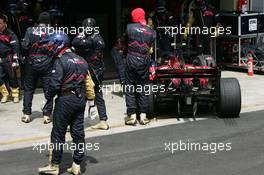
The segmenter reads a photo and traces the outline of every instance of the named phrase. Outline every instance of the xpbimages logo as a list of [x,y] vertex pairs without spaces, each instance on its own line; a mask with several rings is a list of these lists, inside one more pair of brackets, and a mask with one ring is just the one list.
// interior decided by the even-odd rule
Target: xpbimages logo
[[190,142],[189,140],[185,141],[180,140],[176,142],[166,142],[164,143],[165,151],[169,152],[173,154],[177,152],[178,151],[201,151],[208,152],[212,154],[223,151],[231,151],[232,149],[232,143],[228,142],[229,143],[222,143],[210,142],[212,143],[205,142],[199,143],[201,142]]
[[33,32],[35,35],[42,36],[42,34],[45,34],[50,35],[56,33],[63,33],[73,35],[81,34],[84,35],[89,35],[94,34],[96,35],[100,33],[99,31],[99,27],[98,26],[96,27],[66,27],[60,26],[62,27],[55,27],[47,26],[45,27],[33,27]]
[[187,35],[185,34],[192,35],[209,35],[214,38],[220,35],[230,35],[232,32],[232,27],[226,27],[226,28],[221,26],[217,27],[207,27],[205,26],[201,28],[202,27],[197,27],[191,26],[193,27],[182,26],[181,24],[178,26],[161,26],[157,28],[162,31],[163,31],[165,35],[168,35],[172,37],[179,34],[182,35]]
[[75,151],[78,150],[82,153],[84,153],[86,151],[99,151],[100,149],[100,143],[92,143],[88,142],[86,143],[82,143],[76,144],[72,142],[68,143],[53,143],[47,142],[49,143],[34,143],[32,149],[34,151],[36,151],[40,153],[40,154],[46,151],[55,150]]
[[166,85],[154,85],[156,84],[150,85],[124,85],[116,84],[115,82],[111,85],[99,85],[99,91],[101,91],[105,94],[114,93],[122,92],[123,93],[139,93],[147,95],[150,95],[151,93],[155,93],[159,92],[162,93],[166,91],[165,86]]

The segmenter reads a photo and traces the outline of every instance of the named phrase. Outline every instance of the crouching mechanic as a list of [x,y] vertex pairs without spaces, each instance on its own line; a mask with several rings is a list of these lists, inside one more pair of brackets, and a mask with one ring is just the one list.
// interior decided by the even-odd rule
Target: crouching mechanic
[[92,129],[100,129],[105,130],[109,129],[109,126],[107,122],[108,118],[106,110],[105,102],[103,97],[102,86],[102,82],[104,74],[104,70],[103,53],[105,46],[103,39],[96,29],[96,23],[95,19],[91,18],[88,18],[83,21],[83,27],[87,29],[94,29],[93,32],[87,34],[81,33],[76,37],[74,39],[72,43],[72,44],[75,48],[77,53],[78,54],[84,58],[85,58],[88,64],[91,71],[92,78],[95,84],[95,92],[96,94],[95,103],[97,107],[99,115],[100,121],[99,123],[93,126],[92,125]]
[[19,87],[16,72],[16,68],[20,65],[18,64],[19,44],[18,39],[16,35],[10,30],[7,27],[7,17],[4,15],[0,14],[0,92],[2,95],[1,103],[5,103],[8,101],[9,93],[9,92],[5,84],[5,83],[9,83],[9,85],[11,88],[11,94],[13,98],[13,103],[18,103],[19,101]]
[[[144,9],[138,8],[133,10],[131,14],[133,23],[132,24],[128,24],[126,33],[127,37],[128,47],[128,51],[126,59],[126,75],[125,88],[126,98],[127,114],[128,116],[125,121],[125,124],[130,125],[135,125],[137,122],[137,113],[139,113],[140,119],[140,124],[144,125],[150,122],[149,121],[146,116],[148,111],[149,103],[147,93],[150,90],[148,85],[149,81],[149,72],[150,58],[149,54],[154,43],[156,38],[156,32],[152,29],[146,25],[145,14]],[[141,87],[138,92],[137,89],[138,87]]]
[[56,175],[59,174],[59,165],[61,161],[63,152],[63,145],[65,142],[65,137],[67,126],[70,126],[70,132],[76,149],[73,154],[73,162],[72,167],[68,169],[68,172],[76,175],[80,175],[80,165],[84,157],[85,137],[84,130],[84,114],[86,103],[86,99],[90,100],[94,100],[95,96],[94,89],[94,84],[88,72],[88,65],[86,61],[72,52],[68,47],[69,45],[69,40],[67,35],[63,33],[57,33],[44,38],[44,42],[51,44],[54,55],[55,61],[52,73],[51,81],[49,86],[49,90],[47,94],[48,100],[52,100],[55,95],[59,96],[55,101],[55,107],[53,117],[53,126],[51,134],[51,146],[52,148],[51,161],[49,165],[39,169],[39,173],[44,174],[52,174]]

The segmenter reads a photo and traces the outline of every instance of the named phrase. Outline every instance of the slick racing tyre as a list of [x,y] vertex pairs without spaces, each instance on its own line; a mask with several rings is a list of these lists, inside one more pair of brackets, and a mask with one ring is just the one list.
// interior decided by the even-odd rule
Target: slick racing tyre
[[221,118],[234,118],[239,117],[239,116],[241,109],[241,92],[240,85],[237,79],[233,78],[222,78],[220,81],[220,86],[218,92],[217,112],[218,117]]

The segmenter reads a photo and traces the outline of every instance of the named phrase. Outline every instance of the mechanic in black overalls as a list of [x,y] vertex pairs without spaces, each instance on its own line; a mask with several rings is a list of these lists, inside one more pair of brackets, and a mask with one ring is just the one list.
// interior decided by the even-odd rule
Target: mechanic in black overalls
[[[22,41],[22,48],[27,55],[27,58],[24,60],[25,64],[24,90],[23,107],[23,115],[21,119],[23,123],[27,123],[31,121],[32,105],[33,96],[39,79],[41,80],[45,97],[47,100],[46,95],[48,90],[49,80],[50,79],[53,62],[53,59],[49,57],[49,52],[47,48],[43,47],[42,48],[38,46],[38,42],[49,33],[51,33],[51,28],[49,27],[50,21],[50,15],[46,12],[42,12],[39,16],[39,25],[36,27],[31,27],[27,29],[24,39]],[[47,124],[51,122],[51,117],[53,106],[53,102],[51,99],[43,108],[44,124]]]
[[117,39],[117,41],[111,51],[111,56],[113,57],[115,64],[117,68],[118,73],[120,82],[122,86],[124,85],[125,81],[125,59],[127,52],[126,54],[127,47],[125,42],[126,42],[124,37],[121,37]]
[[147,92],[143,91],[136,91],[137,87],[140,86],[144,89],[147,90],[148,84],[149,72],[148,73],[150,60],[149,61],[151,47],[152,47],[155,41],[156,37],[156,32],[152,29],[146,25],[145,14],[144,10],[140,8],[135,9],[131,12],[133,24],[128,24],[126,34],[127,34],[128,48],[128,52],[126,60],[126,76],[125,89],[126,99],[127,113],[128,117],[125,120],[125,124],[130,125],[135,125],[137,122],[137,118],[136,113],[139,112],[140,114],[140,123],[144,125],[150,122],[149,121],[146,116],[148,109],[148,105],[149,107]]
[[156,13],[154,17],[154,21],[155,28],[157,31],[157,43],[158,53],[157,51],[158,57],[157,62],[159,63],[163,61],[164,57],[166,57],[172,53],[173,52],[173,48],[171,44],[175,42],[173,37],[172,37],[169,35],[165,34],[164,29],[160,29],[160,27],[176,27],[177,25],[176,19],[175,18],[166,8],[166,1],[162,0],[157,2],[159,3],[158,4],[156,9]]
[[94,129],[100,129],[105,130],[109,129],[109,126],[107,122],[108,118],[107,116],[105,102],[103,98],[103,93],[101,88],[102,86],[102,82],[104,74],[104,70],[103,53],[105,45],[103,40],[100,34],[95,31],[96,24],[96,20],[92,18],[88,18],[83,21],[83,24],[82,24],[84,28],[89,28],[95,30],[91,34],[83,33],[79,34],[78,36],[74,38],[72,44],[76,50],[76,53],[84,58],[85,58],[88,63],[89,67],[93,80],[95,83],[95,94],[96,92],[95,104],[97,107],[99,115],[100,121],[99,123],[91,127]]
[[94,89],[94,84],[89,74],[87,61],[71,51],[68,47],[70,43],[67,35],[63,33],[56,33],[43,39],[42,43],[46,43],[50,49],[52,56],[55,61],[52,71],[52,77],[51,75],[48,91],[46,96],[47,100],[52,100],[56,94],[58,96],[55,101],[55,105],[53,117],[53,126],[51,134],[51,149],[52,147],[51,161],[49,165],[39,169],[39,173],[46,174],[52,174],[56,175],[59,174],[59,164],[61,163],[63,151],[63,145],[65,142],[65,136],[68,125],[70,127],[70,132],[73,139],[73,143],[75,144],[73,156],[73,162],[72,167],[67,170],[70,173],[76,175],[80,175],[80,165],[84,158],[85,147],[84,118],[84,113],[86,104],[86,100],[94,100],[95,96]]
[[34,21],[31,15],[31,14],[27,0],[21,0],[18,2],[17,19],[14,20],[17,22],[16,28],[18,35],[19,33],[19,38],[25,37],[24,36],[25,34],[27,29],[30,27],[32,27],[34,25]]
[[[34,22],[32,14],[31,14],[27,0],[20,0],[17,4],[17,13],[16,17],[12,16],[13,20],[11,21],[15,22],[14,27],[15,31],[18,35],[19,40],[21,41],[25,35],[26,32],[28,28],[34,26]],[[26,54],[22,52],[26,50],[21,50],[20,58],[24,58],[23,59],[19,59],[20,71],[20,78],[21,86],[23,89],[24,85],[25,66],[24,62]]]
[[[218,16],[216,11],[213,7],[208,4],[206,0],[194,0],[193,11],[194,22],[193,25],[195,27],[200,27],[202,30],[204,26],[205,27],[206,27],[210,30],[211,27],[217,26],[217,20],[218,22],[217,16]],[[208,35],[202,34],[198,34],[196,35],[195,44],[195,48],[198,48],[200,54],[211,54],[211,34],[206,34]]]
[[8,20],[6,16],[2,14],[0,14],[0,92],[2,95],[1,103],[5,103],[8,101],[9,93],[5,83],[9,83],[9,85],[11,88],[11,94],[13,98],[13,102],[18,103],[19,101],[19,87],[17,78],[16,73],[16,68],[20,65],[18,64],[19,50],[19,44],[17,36],[10,30],[7,27],[7,20]]

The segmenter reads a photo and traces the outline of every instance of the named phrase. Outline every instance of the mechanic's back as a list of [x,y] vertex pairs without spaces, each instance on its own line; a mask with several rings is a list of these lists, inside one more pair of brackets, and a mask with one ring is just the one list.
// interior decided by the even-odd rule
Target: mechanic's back
[[[24,85],[23,111],[23,115],[21,119],[23,123],[29,123],[31,120],[33,95],[36,88],[38,80],[41,80],[45,97],[46,97],[49,83],[51,75],[52,66],[54,62],[50,56],[50,52],[48,47],[41,47],[40,40],[41,42],[43,38],[51,33],[49,25],[50,23],[50,15],[46,12],[42,12],[39,16],[39,25],[36,27],[31,27],[27,29],[25,36],[22,42],[22,46],[24,54],[27,58],[25,61],[25,65],[24,72],[25,70]],[[44,125],[51,122],[51,117],[53,106],[53,101],[49,101],[43,108]]]
[[48,52],[49,54],[48,48],[44,47],[40,47],[39,43],[46,35],[51,34],[52,31],[50,25],[50,18],[49,13],[45,12],[44,12],[40,14],[39,19],[39,25],[34,27],[29,27],[26,32],[24,38],[21,43],[24,54],[27,58],[26,59],[26,63],[29,63],[33,69],[38,71],[39,72],[45,72],[50,69],[51,69],[53,63],[51,58],[49,58]]
[[81,174],[81,170],[80,165],[84,158],[85,135],[84,128],[84,114],[86,103],[86,99],[90,100],[94,100],[95,96],[94,91],[94,84],[89,74],[87,62],[82,58],[78,56],[69,49],[70,42],[68,36],[64,33],[56,33],[43,39],[42,43],[51,49],[51,56],[55,61],[52,71],[52,76],[51,76],[48,90],[46,97],[48,101],[52,101],[56,94],[57,95],[53,116],[53,126],[51,134],[51,145],[54,145],[48,166],[46,166],[39,168],[39,174],[51,174],[58,175],[60,169],[59,167],[61,163],[65,141],[65,136],[68,126],[70,126],[70,132],[73,139],[73,143],[76,147],[73,153],[73,162],[72,167],[66,170],[71,174]]
[[[83,92],[84,92],[84,86],[83,82],[86,77],[87,72],[88,68],[88,64],[87,64],[86,60],[81,57],[70,51],[66,50],[62,55],[61,58],[56,60],[54,64],[56,69],[54,70],[53,75],[51,79],[50,90],[51,91],[55,90],[56,92],[61,91],[58,93],[71,93],[71,91],[79,90]],[[67,70],[68,71],[63,71],[63,70]],[[61,82],[63,82],[62,86]],[[77,92],[75,93],[79,93],[81,92]]]
[[22,45],[22,49],[27,52],[31,47],[34,44],[40,41],[43,37],[47,35],[50,30],[49,24],[50,24],[49,14],[47,12],[43,12],[42,14],[41,12],[39,19],[38,18],[39,23],[38,26],[30,27],[27,30],[21,44]]
[[156,32],[152,29],[146,25],[142,25],[141,23],[131,23],[133,24],[128,24],[127,28],[128,46],[128,54],[131,54],[137,56],[144,56],[142,57],[148,56],[150,48],[155,40],[156,36]]

